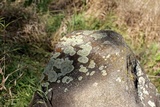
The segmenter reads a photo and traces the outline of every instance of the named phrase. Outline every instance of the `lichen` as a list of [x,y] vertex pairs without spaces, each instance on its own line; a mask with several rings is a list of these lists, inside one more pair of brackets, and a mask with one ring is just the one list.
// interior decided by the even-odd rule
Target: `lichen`
[[89,64],[88,68],[92,68],[91,69],[95,68],[95,64],[96,65],[94,61],[95,60],[91,60]]
[[138,81],[140,86],[143,87],[144,87],[145,83],[145,79],[143,77],[139,77]]
[[52,82],[56,82],[57,78],[58,78],[57,73],[53,70],[51,71],[50,72],[48,76],[48,81]]
[[61,73],[62,75],[66,75],[66,74],[71,72],[72,70],[73,72],[74,66],[72,65],[73,61],[68,59],[69,58],[65,58],[64,62],[62,62],[61,67]]
[[65,92],[69,91],[68,88],[65,88],[64,91]]
[[148,103],[151,107],[156,107],[155,103],[149,100]]
[[136,70],[137,72],[137,76],[142,76],[144,74],[139,64],[139,62],[137,62]]
[[83,56],[88,56],[90,53],[92,49],[92,47],[90,42],[87,43],[79,46],[82,50],[79,50],[77,53],[78,55]]
[[92,71],[90,74],[90,76],[94,75],[95,73],[95,71]]
[[121,82],[122,81],[120,77],[119,76],[116,80],[117,82]]
[[94,83],[93,84],[94,87],[98,86],[98,83],[96,82]]
[[88,73],[87,71],[86,76],[90,75],[89,71]]
[[83,35],[91,35],[89,34],[93,33],[93,31],[85,30],[84,32],[83,30]]
[[54,61],[57,62],[52,65],[58,69],[60,69],[62,64],[63,61],[64,63],[64,60],[63,59],[59,59],[59,58]]
[[88,70],[87,68],[82,65],[80,65],[79,73],[80,72],[86,73]]
[[[44,71],[44,75],[48,76],[48,81],[51,82],[56,82],[58,77],[66,75],[66,74],[71,72],[72,70],[73,72],[74,66],[72,65],[73,61],[68,59],[68,58],[63,59],[57,58],[58,59],[51,58],[51,60],[50,60],[48,65],[45,69]],[[58,73],[57,71],[58,69]]]
[[83,56],[81,57],[79,57],[78,60],[80,63],[87,63],[89,59],[87,57]]
[[61,55],[60,54],[59,52],[55,52],[52,57],[52,58],[56,58]]
[[102,76],[106,76],[107,74],[106,70],[102,70],[101,73],[102,71]]
[[81,76],[79,76],[78,79],[80,81],[84,78]]
[[69,84],[72,80],[73,82],[73,78],[68,76],[64,76],[66,77],[63,77],[62,82],[63,83]]
[[103,70],[104,68],[104,66],[102,64],[99,68],[99,70]]
[[102,39],[103,38],[107,36],[103,34],[101,34],[95,33],[90,36],[92,37],[96,40]]
[[58,80],[57,79],[57,83],[60,83],[62,81]]
[[64,51],[65,54],[69,54],[71,56],[75,55],[76,52],[72,46],[69,46],[65,48]]
[[61,44],[63,44],[65,46],[73,46],[83,44],[84,42],[82,38],[84,36],[80,35],[78,36],[77,36],[70,38],[64,37],[60,40],[62,40]]

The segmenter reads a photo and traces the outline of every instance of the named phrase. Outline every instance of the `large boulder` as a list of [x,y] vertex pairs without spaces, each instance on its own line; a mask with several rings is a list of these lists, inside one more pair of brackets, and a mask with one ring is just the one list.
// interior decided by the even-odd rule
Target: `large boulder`
[[159,99],[154,85],[150,81],[146,75],[141,67],[139,62],[131,50],[127,45],[123,39],[122,36],[112,31],[107,31],[80,31],[74,32],[65,36],[60,40],[55,47],[53,54],[48,64],[43,73],[42,78],[42,90],[35,92],[35,94],[29,107],[160,107]]

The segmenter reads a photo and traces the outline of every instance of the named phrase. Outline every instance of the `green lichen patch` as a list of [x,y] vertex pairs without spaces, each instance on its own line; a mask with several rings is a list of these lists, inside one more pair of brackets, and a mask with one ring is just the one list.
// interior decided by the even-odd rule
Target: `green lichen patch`
[[85,66],[81,65],[80,66],[79,72],[81,72],[86,73],[88,70]]
[[69,54],[71,56],[75,55],[76,52],[72,46],[69,46],[65,48],[64,51],[65,54]]
[[52,58],[56,58],[61,55],[60,54],[59,52],[55,52],[52,57]]
[[65,58],[64,62],[62,62],[61,67],[61,73],[62,75],[66,75],[66,74],[71,72],[71,70],[72,72],[74,68],[73,63],[73,61],[68,59],[69,58]]
[[101,39],[107,36],[103,34],[93,33],[93,34],[89,36],[93,37],[96,41],[97,40]]
[[81,45],[80,44],[80,48],[83,50],[79,50],[77,53],[78,55],[83,56],[88,56],[90,53],[92,49],[91,43],[89,41],[88,43]]
[[104,69],[104,65],[101,65],[99,68],[99,70],[103,70]]
[[79,76],[78,79],[80,81],[84,78],[81,76]]
[[62,40],[61,44],[65,46],[72,46],[79,45],[84,43],[83,38],[82,40],[83,36],[81,35],[77,36],[75,36],[70,38],[64,37],[60,40]]
[[48,77],[48,81],[52,82],[56,82],[57,78],[58,78],[57,74],[53,69],[51,72],[50,70]]
[[65,88],[64,91],[65,92],[69,91],[68,88]]
[[94,75],[95,73],[95,71],[91,71],[90,76]]
[[83,57],[79,57],[78,60],[80,63],[87,63],[89,59],[85,56],[81,56]]
[[55,59],[55,63],[52,65],[58,69],[61,69],[61,66],[64,61],[65,60],[61,59],[57,58],[59,59]]
[[94,31],[85,30],[84,32],[83,30],[83,35],[89,35],[93,33]]
[[66,77],[63,77],[62,82],[63,83],[69,84],[72,80],[73,82],[73,78],[68,76],[64,76]]
[[68,59],[68,58],[63,59],[57,58],[58,59],[51,58],[51,60],[50,60],[48,65],[45,69],[44,72],[44,76],[45,74],[48,78],[48,81],[51,82],[56,82],[58,77],[63,76],[73,71],[74,67],[72,64],[73,64],[73,61]]

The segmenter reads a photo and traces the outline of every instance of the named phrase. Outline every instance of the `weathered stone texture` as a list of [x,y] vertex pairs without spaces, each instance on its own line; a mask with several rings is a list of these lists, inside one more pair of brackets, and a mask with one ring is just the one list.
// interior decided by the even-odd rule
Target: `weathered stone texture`
[[156,89],[152,83],[151,83],[138,62],[130,48],[127,46],[121,35],[118,34],[112,31],[78,31],[70,34],[62,38],[56,46],[54,50],[53,55],[43,73],[42,80],[42,92],[36,92],[32,101],[30,105],[32,107],[160,107],[159,103],[159,99],[156,92]]

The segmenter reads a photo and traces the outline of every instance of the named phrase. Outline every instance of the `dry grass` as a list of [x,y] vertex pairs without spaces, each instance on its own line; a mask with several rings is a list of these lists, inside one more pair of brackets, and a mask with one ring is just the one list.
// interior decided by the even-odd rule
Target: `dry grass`
[[160,20],[159,22],[160,14],[160,9],[159,4],[160,6],[160,1],[158,0],[153,1],[155,2],[148,0],[136,0],[138,1],[130,0],[120,0],[118,10],[117,8],[119,19],[119,23],[123,23],[127,25],[128,29],[127,31],[130,35],[132,40],[133,40],[138,37],[139,36],[137,36],[139,32],[143,32],[145,37],[145,41],[148,42],[154,42],[152,41],[160,42],[160,37],[158,36],[160,33],[160,31],[158,30],[160,26]]
[[2,18],[3,23],[2,23],[4,26],[3,31],[5,31],[5,33],[3,32],[1,36],[4,37],[7,41],[8,42],[13,42],[13,41],[18,43],[19,42],[39,42],[44,41],[46,35],[45,26],[45,25],[42,20],[41,20],[36,12],[35,7],[31,6],[27,8],[24,8],[22,3],[14,3],[8,4],[6,3],[0,13],[0,17]]

